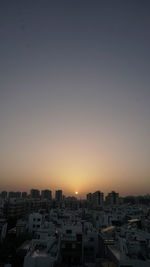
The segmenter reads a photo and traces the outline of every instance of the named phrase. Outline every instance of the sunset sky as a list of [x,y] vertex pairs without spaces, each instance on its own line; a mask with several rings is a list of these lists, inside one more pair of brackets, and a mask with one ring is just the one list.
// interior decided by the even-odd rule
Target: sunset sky
[[64,193],[73,195],[76,190],[80,196],[95,190],[100,190],[106,193],[112,190],[116,190],[122,195],[150,193],[150,14],[150,2],[145,0],[107,1],[70,0],[58,1],[39,0],[15,1],[1,0],[0,5],[0,190],[27,190],[31,188],[48,189],[63,189]]

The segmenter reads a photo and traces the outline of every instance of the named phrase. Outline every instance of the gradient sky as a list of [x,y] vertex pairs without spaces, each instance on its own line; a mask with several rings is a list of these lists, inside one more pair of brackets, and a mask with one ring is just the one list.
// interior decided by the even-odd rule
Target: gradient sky
[[81,196],[88,192],[100,189],[105,193],[113,189],[124,195],[149,193],[150,189],[150,14],[150,2],[145,0],[91,1],[85,0],[51,1],[42,0],[14,1],[1,0],[0,5],[0,182],[0,190],[28,190],[33,187],[41,189],[48,188],[53,190],[62,188],[66,194],[73,194],[77,190]]

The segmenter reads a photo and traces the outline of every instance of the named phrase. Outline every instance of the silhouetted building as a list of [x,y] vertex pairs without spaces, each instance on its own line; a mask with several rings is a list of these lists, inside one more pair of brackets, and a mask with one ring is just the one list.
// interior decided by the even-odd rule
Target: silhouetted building
[[8,195],[9,198],[20,198],[21,196],[21,192],[20,191],[16,192],[10,191]]
[[27,196],[27,192],[22,192],[22,198],[26,198]]
[[43,199],[47,199],[52,200],[52,192],[50,190],[46,189],[47,190],[42,190],[41,192],[41,196]]
[[59,202],[60,202],[64,199],[63,198],[62,190],[56,190],[55,193],[55,200]]
[[30,193],[32,198],[39,198],[40,196],[40,191],[37,189],[31,189]]
[[92,193],[88,193],[87,196],[87,201],[92,202],[92,198],[93,194]]
[[4,199],[7,198],[7,191],[2,191],[1,193],[1,197]]
[[108,194],[106,197],[106,203],[112,205],[120,204],[119,203],[119,193],[117,193],[114,191],[113,191],[109,193]]
[[101,191],[98,191],[94,192],[92,197],[92,201],[95,206],[99,206],[103,205],[104,199],[104,195]]
[[104,196],[103,192],[99,191],[97,191],[93,193],[88,193],[87,196],[87,201],[92,204],[93,208],[94,206],[97,207],[103,205],[104,201]]
[[19,218],[20,217],[25,215],[26,213],[26,202],[21,198],[16,198],[15,197],[8,199],[4,204],[4,213],[6,218],[13,217]]

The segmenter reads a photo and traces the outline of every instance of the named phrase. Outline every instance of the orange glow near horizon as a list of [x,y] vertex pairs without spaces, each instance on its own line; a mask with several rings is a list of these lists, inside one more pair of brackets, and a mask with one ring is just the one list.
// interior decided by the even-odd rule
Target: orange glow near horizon
[[[20,171],[20,174],[17,173],[11,176],[11,184],[10,181],[10,176],[4,172],[1,180],[1,190],[5,190],[12,191],[10,190],[19,191],[28,191],[32,188],[36,188],[41,190],[44,189],[49,189],[53,191],[58,189],[62,189],[65,195],[72,195],[73,193],[78,196],[85,196],[89,192],[93,192],[99,190],[106,193],[112,190],[118,191],[121,195],[138,194],[144,194],[146,191],[146,185],[143,186],[142,181],[136,174],[136,176],[132,175],[133,176],[126,175],[122,172],[118,175],[113,174],[113,176],[109,171],[105,172],[101,170],[101,176],[99,175],[98,168],[96,173],[94,170],[89,168],[84,173],[80,168],[81,174],[79,175],[72,167],[72,172],[66,168],[62,170],[60,167],[59,171],[55,169],[47,174],[46,171],[43,176],[39,171],[36,173],[28,171],[29,172],[24,172],[24,176]],[[147,186],[149,183],[149,177],[147,177]],[[139,182],[137,184],[137,178]]]

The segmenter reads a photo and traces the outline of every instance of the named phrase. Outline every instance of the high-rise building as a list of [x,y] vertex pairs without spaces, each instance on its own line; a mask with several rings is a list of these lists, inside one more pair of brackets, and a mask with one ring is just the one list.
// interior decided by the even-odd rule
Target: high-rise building
[[1,193],[1,197],[4,199],[7,198],[7,191],[2,191]]
[[32,198],[39,198],[40,196],[40,191],[37,189],[31,189],[30,194]]
[[41,192],[41,196],[43,199],[47,199],[52,200],[52,191],[51,191],[47,189],[46,190],[42,190]]
[[87,196],[87,200],[88,202],[92,202],[92,198],[93,194],[92,193],[88,193]]
[[99,191],[97,191],[93,193],[92,197],[92,201],[95,206],[99,206],[103,205],[104,200],[104,196],[103,192]]
[[22,192],[21,196],[23,197],[21,198],[26,198],[27,196],[27,192]]
[[55,193],[55,200],[59,202],[61,202],[63,199],[63,194],[62,190],[56,190]]
[[93,193],[88,193],[87,196],[87,201],[92,204],[92,206],[98,207],[99,206],[103,205],[104,201],[104,193],[100,191],[97,191]]
[[119,203],[119,193],[117,193],[114,191],[113,191],[109,193],[108,194],[106,197],[106,203],[112,205],[120,204]]

